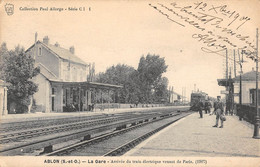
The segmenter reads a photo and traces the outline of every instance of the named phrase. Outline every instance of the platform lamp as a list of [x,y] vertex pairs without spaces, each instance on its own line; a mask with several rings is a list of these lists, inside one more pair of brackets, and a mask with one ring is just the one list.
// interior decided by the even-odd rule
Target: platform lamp
[[[239,60],[240,70],[239,74],[240,72],[240,77],[239,92],[239,106],[241,111],[242,101],[242,79],[243,69],[242,71],[244,61],[243,58],[243,56],[245,50],[242,50],[241,54],[242,54],[241,58],[240,56],[240,52],[238,48],[238,54]],[[239,120],[242,121],[242,118],[240,113],[239,116]]]

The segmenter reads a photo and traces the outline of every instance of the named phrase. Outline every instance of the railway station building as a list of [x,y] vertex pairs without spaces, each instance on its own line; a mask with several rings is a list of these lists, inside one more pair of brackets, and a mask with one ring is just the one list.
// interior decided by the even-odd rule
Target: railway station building
[[26,53],[34,57],[35,61],[35,65],[40,68],[40,73],[33,80],[38,86],[38,91],[33,96],[33,103],[35,111],[42,112],[63,112],[68,111],[72,109],[79,111],[88,111],[94,108],[95,102],[94,96],[97,89],[108,90],[105,92],[115,91],[123,86],[114,85],[92,82],[87,81],[88,68],[88,64],[75,55],[75,49],[73,46],[68,49],[63,48],[57,43],[54,45],[50,44],[48,36],[43,38],[43,41],[37,41],[31,47],[26,50]]
[[[242,91],[241,89],[242,95],[242,104],[247,105],[249,105],[255,103],[254,99],[255,99],[256,81],[256,72],[253,68],[252,71],[247,72],[241,75],[241,79],[242,87],[241,85]],[[238,104],[239,102],[240,83],[240,76],[236,76],[235,78],[223,79],[218,79],[218,85],[227,87],[228,93],[227,91],[229,97],[233,99],[233,102]],[[258,81],[258,85],[260,85],[260,81]],[[258,91],[260,95],[260,91],[258,89]],[[259,72],[258,76],[260,74]],[[259,100],[260,98],[260,97],[258,98]]]

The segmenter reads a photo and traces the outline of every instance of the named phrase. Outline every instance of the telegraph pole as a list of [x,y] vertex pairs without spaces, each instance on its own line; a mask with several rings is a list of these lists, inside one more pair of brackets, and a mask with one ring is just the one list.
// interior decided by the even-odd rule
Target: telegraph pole
[[170,104],[171,102],[171,87],[170,85],[168,91],[169,96],[169,100],[168,98]]
[[235,49],[233,50],[234,58],[234,78],[236,78],[236,62]]
[[173,87],[172,85],[171,94],[172,103],[174,103],[173,92]]
[[228,78],[228,50],[226,48],[226,81]]
[[186,101],[186,87],[184,87],[184,104]]
[[183,90],[183,86],[182,89],[182,105],[183,103],[183,92],[184,94]]
[[[230,90],[229,89],[228,82],[228,51],[226,48],[226,91]],[[226,96],[226,108],[225,112],[227,112],[227,106],[228,102],[229,94],[226,94],[225,98]]]
[[[242,72],[243,74],[242,67],[243,59],[244,58],[240,57],[240,53],[238,49],[239,64],[240,66],[240,84],[239,99],[239,104],[241,107],[242,103]],[[243,54],[242,55],[243,57]]]
[[258,27],[256,30],[256,91],[255,95],[256,93],[256,99],[255,97],[256,103],[256,114],[255,121],[254,130],[254,134],[253,138],[258,139],[260,139],[259,132],[259,119],[258,104]]

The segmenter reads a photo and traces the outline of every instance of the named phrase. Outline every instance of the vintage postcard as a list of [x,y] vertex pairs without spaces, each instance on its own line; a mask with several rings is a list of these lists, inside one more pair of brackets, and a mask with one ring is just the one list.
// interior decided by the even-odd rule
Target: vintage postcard
[[198,166],[220,167],[224,166],[249,167],[259,167],[260,161],[259,109],[260,103],[259,54],[260,0],[135,0],[77,0],[73,1],[63,0],[0,0],[0,153],[0,167],[31,167],[102,166],[120,167],[143,166],[147,167]]

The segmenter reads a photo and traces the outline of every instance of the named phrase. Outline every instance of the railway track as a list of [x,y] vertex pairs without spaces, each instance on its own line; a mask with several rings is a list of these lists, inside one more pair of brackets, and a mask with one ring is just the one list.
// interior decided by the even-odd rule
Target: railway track
[[[124,120],[136,117],[135,115],[125,115],[121,116],[111,117],[107,118],[99,119],[93,121],[89,121],[89,119],[86,119],[86,121],[82,121],[75,123],[76,122],[70,123],[66,123],[49,126],[40,128],[33,128],[33,130],[24,130],[17,132],[1,133],[0,138],[0,144],[2,144],[12,142],[16,142],[20,140],[23,140],[35,137],[52,134],[54,133],[58,133],[66,131],[71,131],[77,129],[81,129],[87,127],[92,127],[96,125],[100,125],[113,122]],[[152,115],[150,114],[144,114],[147,115]]]
[[5,123],[1,123],[0,134],[10,132],[22,130],[33,128],[37,128],[47,126],[52,126],[56,125],[67,124],[72,123],[76,121],[77,122],[88,121],[110,117],[115,116],[113,115],[103,114],[105,115],[88,116],[67,118],[53,119],[42,120],[38,120],[19,122]]
[[62,123],[57,126],[49,126],[42,128],[35,128],[31,130],[25,130],[3,133],[1,133],[1,144],[0,155],[22,155],[37,149],[43,148],[54,145],[58,143],[65,142],[70,140],[81,139],[91,135],[96,136],[93,134],[103,133],[117,129],[125,128],[127,124],[132,125],[143,123],[155,118],[161,118],[169,114],[169,110],[166,109],[158,111],[134,112],[115,115],[111,115],[102,119],[102,117],[98,117],[97,119],[81,119],[86,121],[75,122],[66,124]]
[[[5,123],[1,123],[0,132],[0,134],[4,133],[17,131],[35,128],[37,128],[49,126],[53,126],[57,125],[68,124],[76,122],[92,121],[94,120],[107,118],[112,117],[118,117],[123,115],[121,112],[116,114],[106,114],[90,116],[75,116],[71,118],[62,118],[56,119],[38,120],[29,121],[17,122]],[[125,114],[124,115],[129,114],[130,115],[136,113],[134,112],[129,112]]]
[[146,133],[135,138],[136,139],[130,140],[131,141],[125,143],[114,149],[104,154],[103,156],[118,156],[122,155],[133,148],[137,145],[151,136],[156,133],[168,126],[182,118],[188,115],[185,115],[185,116],[178,118],[157,128]]
[[[20,122],[0,123],[1,127],[0,128],[0,134],[11,132],[24,130],[28,129],[32,129],[50,126],[54,126],[58,125],[74,123],[75,122],[79,122],[92,121],[94,120],[107,118],[118,117],[128,114],[128,115],[132,115],[138,113],[138,111],[133,111],[125,113],[107,114],[98,115],[86,116],[87,115],[79,116],[74,116],[71,118],[66,117],[66,118],[53,119],[37,120],[26,121]],[[156,112],[155,111],[149,111],[150,114],[154,112]],[[1,139],[1,135],[0,137]]]
[[[132,126],[127,127],[127,128],[110,133],[102,135],[92,139],[85,141],[80,142],[72,145],[43,155],[48,156],[67,156],[65,155],[74,156],[83,156],[81,155],[88,156],[117,156],[123,154],[137,145],[152,135],[173,123],[190,114],[190,112],[183,113],[173,113],[155,118],[146,122]],[[136,136],[132,134],[137,133]],[[92,151],[96,149],[98,151]],[[128,136],[133,136],[131,137]]]

